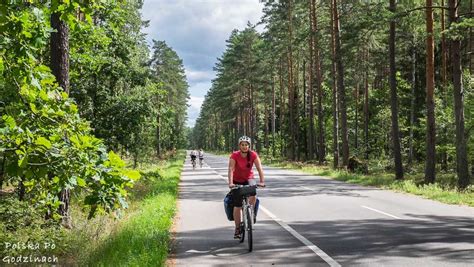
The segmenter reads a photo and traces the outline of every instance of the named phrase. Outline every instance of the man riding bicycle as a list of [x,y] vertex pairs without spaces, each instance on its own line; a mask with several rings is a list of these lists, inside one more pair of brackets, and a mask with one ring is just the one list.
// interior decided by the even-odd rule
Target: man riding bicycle
[[[254,181],[254,174],[251,167],[255,164],[255,165],[259,174],[259,181],[258,186],[263,187],[265,186],[264,181],[264,175],[262,169],[261,162],[258,154],[250,149],[251,141],[250,137],[243,136],[240,137],[238,142],[239,150],[232,153],[229,160],[228,175],[228,182],[229,188],[233,188],[235,184],[244,185],[248,185],[250,181]],[[232,190],[233,205],[234,205],[233,215],[235,224],[234,239],[240,239],[241,234],[240,229],[241,218],[242,196],[239,192],[239,190]],[[249,197],[249,201],[252,206],[254,206],[256,201],[256,194]]]
[[196,150],[195,149],[191,151],[190,156],[191,157],[191,161],[193,164],[194,165],[196,160],[197,154],[198,154]]

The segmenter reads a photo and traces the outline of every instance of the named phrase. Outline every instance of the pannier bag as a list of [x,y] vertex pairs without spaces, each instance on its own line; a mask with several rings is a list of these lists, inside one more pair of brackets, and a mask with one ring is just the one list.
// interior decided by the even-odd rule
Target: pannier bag
[[[224,199],[224,207],[227,218],[229,221],[233,221],[234,220],[233,215],[233,210],[234,206],[233,204],[232,193],[230,192],[228,193],[227,193]],[[255,212],[255,216],[257,216],[259,205],[259,199],[257,198],[256,200],[254,214]]]
[[224,201],[224,207],[227,218],[229,221],[233,221],[234,220],[233,215],[233,210],[234,206],[233,204],[232,193],[230,192],[225,196]]

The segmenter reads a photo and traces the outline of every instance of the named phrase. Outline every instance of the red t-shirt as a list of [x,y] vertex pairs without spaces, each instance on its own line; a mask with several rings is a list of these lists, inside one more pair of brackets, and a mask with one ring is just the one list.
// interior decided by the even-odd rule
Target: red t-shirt
[[[233,181],[243,183],[248,181],[248,179],[252,179],[254,178],[254,174],[252,169],[254,162],[257,157],[258,156],[256,152],[252,151],[250,151],[250,162],[247,157],[242,157],[240,153],[240,151],[236,151],[231,154],[230,158],[232,158],[235,162],[235,167],[233,173]],[[251,167],[247,167],[249,162],[250,166]]]

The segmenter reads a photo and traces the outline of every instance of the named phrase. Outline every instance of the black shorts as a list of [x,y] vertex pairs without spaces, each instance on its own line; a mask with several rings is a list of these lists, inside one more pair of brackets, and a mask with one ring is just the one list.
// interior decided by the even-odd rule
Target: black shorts
[[[232,190],[232,195],[233,203],[234,207],[242,207],[242,200],[243,198],[240,192],[240,190]],[[248,185],[248,182],[243,183],[235,182],[233,183],[235,184],[244,185]],[[257,194],[255,193],[256,194],[251,194],[251,196],[255,196]]]
[[196,156],[192,155],[191,158],[191,160],[196,160]]

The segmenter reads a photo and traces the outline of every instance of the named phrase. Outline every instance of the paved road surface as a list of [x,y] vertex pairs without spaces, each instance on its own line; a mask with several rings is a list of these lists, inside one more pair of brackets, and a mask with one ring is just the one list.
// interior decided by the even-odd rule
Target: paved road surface
[[185,163],[181,178],[176,243],[176,265],[181,266],[265,266],[273,265],[294,266],[474,266],[474,208],[442,204],[415,196],[344,183],[299,172],[264,166],[267,188],[258,191],[261,205],[254,231],[254,252],[248,253],[245,245],[233,239],[234,224],[226,219],[223,207],[223,199],[228,190],[226,181],[228,158],[206,154],[204,167],[193,170],[188,158]]

